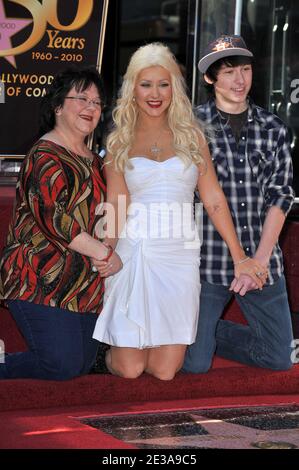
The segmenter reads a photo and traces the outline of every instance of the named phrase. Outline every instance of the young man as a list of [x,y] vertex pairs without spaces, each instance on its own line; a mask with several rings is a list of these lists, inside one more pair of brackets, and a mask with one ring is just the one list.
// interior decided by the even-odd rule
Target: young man
[[[286,126],[278,117],[255,105],[248,97],[252,82],[252,66],[253,56],[240,36],[222,36],[210,44],[199,63],[199,69],[214,95],[208,103],[197,108],[197,115],[206,125],[210,150],[220,182],[227,197],[240,241],[247,254],[257,259],[268,273],[268,281],[261,291],[246,275],[234,280],[233,263],[226,246],[205,213],[203,223],[203,240],[201,256],[201,280],[202,284],[198,330],[196,342],[188,348],[183,368],[185,372],[201,373],[208,371],[214,354],[250,365],[285,371],[292,366],[291,357],[292,328],[283,269],[282,253],[277,242],[287,214],[294,200],[292,186],[292,165]],[[232,297],[232,285],[237,293],[236,298],[247,321],[247,326],[220,319],[225,306]]]

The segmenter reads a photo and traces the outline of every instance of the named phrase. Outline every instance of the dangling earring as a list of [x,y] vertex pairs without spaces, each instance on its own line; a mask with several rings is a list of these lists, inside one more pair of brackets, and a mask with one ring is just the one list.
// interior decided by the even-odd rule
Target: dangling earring
[[135,96],[133,96],[132,101],[135,102],[136,100]]

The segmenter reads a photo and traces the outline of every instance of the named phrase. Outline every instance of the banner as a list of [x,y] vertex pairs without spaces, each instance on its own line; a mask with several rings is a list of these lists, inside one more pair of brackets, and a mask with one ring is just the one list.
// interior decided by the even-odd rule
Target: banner
[[37,138],[38,128],[38,112],[40,100],[56,73],[70,65],[84,66],[89,65],[96,66],[100,71],[103,50],[107,12],[109,0],[0,0],[0,158],[9,157],[23,157]]

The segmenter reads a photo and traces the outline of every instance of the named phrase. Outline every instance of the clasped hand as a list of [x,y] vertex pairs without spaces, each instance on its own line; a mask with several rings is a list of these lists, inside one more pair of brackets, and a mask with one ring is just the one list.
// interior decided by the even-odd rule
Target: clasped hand
[[262,290],[268,276],[268,268],[262,264],[256,259],[249,258],[246,262],[239,265],[235,266],[235,277],[230,286],[230,290],[243,296],[249,291],[252,290],[258,289]]
[[91,258],[92,264],[98,271],[100,273],[101,277],[107,277],[115,274],[122,269],[123,265],[123,264],[118,254],[114,251],[108,261],[99,260],[94,258]]

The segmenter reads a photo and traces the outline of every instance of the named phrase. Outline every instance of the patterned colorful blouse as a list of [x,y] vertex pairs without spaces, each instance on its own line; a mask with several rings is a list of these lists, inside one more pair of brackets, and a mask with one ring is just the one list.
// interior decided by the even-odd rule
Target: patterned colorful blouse
[[59,145],[47,140],[40,140],[33,147],[23,162],[16,190],[16,199],[13,217],[0,264],[0,298],[25,300],[40,304],[62,308],[77,312],[101,312],[104,284],[99,274],[92,272],[90,258],[68,248],[69,243],[79,234],[85,231],[94,237],[97,223],[101,224],[102,210],[106,188],[102,175],[99,161],[96,155],[93,160],[78,156]]

